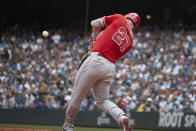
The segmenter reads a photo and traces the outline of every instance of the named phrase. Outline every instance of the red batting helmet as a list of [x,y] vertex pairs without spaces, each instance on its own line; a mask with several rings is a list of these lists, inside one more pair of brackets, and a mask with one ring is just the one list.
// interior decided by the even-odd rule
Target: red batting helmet
[[131,19],[131,20],[136,28],[137,27],[138,27],[140,23],[140,18],[138,14],[136,13],[129,13],[125,15],[126,18]]

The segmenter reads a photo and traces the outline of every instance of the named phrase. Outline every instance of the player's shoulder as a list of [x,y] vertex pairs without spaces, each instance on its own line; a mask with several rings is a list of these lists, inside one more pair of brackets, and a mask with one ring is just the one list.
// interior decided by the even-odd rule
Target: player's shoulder
[[114,15],[106,16],[105,18],[106,24],[109,20],[111,24],[112,22],[114,26],[115,25],[117,24],[118,26],[119,23],[124,24],[122,23],[126,23],[126,18],[121,14],[112,14]]
[[108,18],[114,19],[123,17],[123,15],[121,14],[115,14],[106,16]]
[[115,17],[119,18],[123,18],[125,17],[121,14],[114,14]]
[[118,22],[119,24],[119,22],[121,23],[123,23],[121,22],[126,23],[126,18],[121,14],[114,14],[115,18]]

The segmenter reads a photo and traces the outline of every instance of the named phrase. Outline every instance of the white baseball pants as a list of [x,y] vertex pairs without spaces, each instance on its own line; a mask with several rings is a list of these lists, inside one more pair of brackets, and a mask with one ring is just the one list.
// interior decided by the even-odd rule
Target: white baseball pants
[[98,52],[92,52],[89,57],[84,61],[76,75],[73,92],[66,111],[66,115],[65,122],[68,124],[73,124],[76,116],[80,108],[82,102],[90,89],[93,88],[94,93],[97,106],[104,111],[108,113],[119,123],[120,121],[121,116],[125,114],[124,112],[113,103],[108,100],[109,98],[109,94],[110,84],[113,79],[115,71],[115,64],[111,62],[107,59],[103,57],[98,55]]

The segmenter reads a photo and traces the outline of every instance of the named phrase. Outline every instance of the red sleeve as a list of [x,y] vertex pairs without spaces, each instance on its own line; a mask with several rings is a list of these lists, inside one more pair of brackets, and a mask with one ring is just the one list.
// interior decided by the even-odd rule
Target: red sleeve
[[113,21],[123,15],[118,14],[114,14],[116,15],[106,16],[104,17],[105,23],[106,26],[110,25]]

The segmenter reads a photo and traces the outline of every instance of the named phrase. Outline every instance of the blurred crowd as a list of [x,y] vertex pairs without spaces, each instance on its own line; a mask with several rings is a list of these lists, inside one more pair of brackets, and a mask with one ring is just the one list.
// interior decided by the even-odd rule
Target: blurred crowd
[[[133,49],[124,57],[116,63],[116,74],[110,90],[110,100],[117,104],[120,108],[126,111],[148,112],[155,111],[179,111],[196,112],[196,33],[195,28],[186,28],[181,26],[173,27],[158,27],[144,26],[135,31],[135,36]],[[88,51],[89,39],[88,35],[82,36],[79,31],[73,30],[68,30],[65,28],[52,28],[48,30],[50,34],[48,38],[43,38],[40,31],[27,28],[23,28],[16,25],[1,32],[0,47],[0,108],[60,108],[66,108],[68,100],[70,100],[73,87],[74,78],[77,72],[79,65],[84,54]],[[81,111],[91,111],[97,109],[92,90],[81,104]]]

